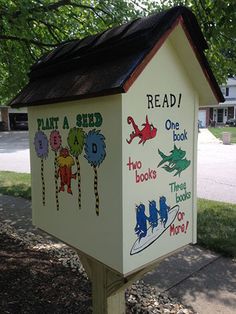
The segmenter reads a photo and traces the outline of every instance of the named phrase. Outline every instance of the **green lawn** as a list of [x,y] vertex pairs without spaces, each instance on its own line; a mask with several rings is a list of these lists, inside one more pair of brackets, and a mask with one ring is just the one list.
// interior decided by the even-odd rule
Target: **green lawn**
[[214,128],[212,127],[207,128],[209,129],[214,136],[222,140],[222,133],[225,132],[230,132],[231,134],[231,143],[236,143],[236,127],[218,127]]
[[236,258],[236,205],[221,202],[217,202],[203,199],[198,199],[198,244],[205,247],[228,256]]
[[28,199],[32,198],[31,197],[31,179],[30,174],[23,173],[19,173],[7,171],[0,171],[0,193],[8,195],[12,195],[18,197],[22,197]]
[[[202,199],[198,199],[198,244],[207,248],[223,254],[229,256],[236,258],[236,205]],[[30,199],[31,197],[31,193],[30,174],[10,172],[8,171],[0,171],[0,193]]]

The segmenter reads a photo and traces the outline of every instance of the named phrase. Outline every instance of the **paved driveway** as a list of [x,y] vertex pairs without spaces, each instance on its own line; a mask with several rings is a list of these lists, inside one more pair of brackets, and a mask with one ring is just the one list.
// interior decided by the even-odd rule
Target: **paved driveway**
[[230,145],[224,145],[219,141],[215,139],[207,129],[202,129],[199,135],[198,144],[198,172],[197,191],[198,197],[214,200],[228,202],[236,204],[236,144]]
[[13,132],[0,132],[0,170],[6,170],[18,172],[24,172],[29,173],[30,171],[29,142],[28,137],[28,131],[15,131]]
[[[224,145],[213,137],[207,129],[202,129],[199,134],[198,145],[198,180],[197,185],[198,197],[215,200],[236,203],[236,145]],[[27,131],[23,131],[19,132],[0,132],[0,170],[7,170],[21,172],[30,172],[28,133]]]

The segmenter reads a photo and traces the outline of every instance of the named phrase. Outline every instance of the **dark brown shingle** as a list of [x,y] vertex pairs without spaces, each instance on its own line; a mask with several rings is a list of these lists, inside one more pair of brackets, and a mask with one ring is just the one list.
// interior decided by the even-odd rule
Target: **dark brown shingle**
[[112,29],[108,29],[102,33],[84,38],[84,39],[65,42],[49,53],[41,58],[36,64],[32,66],[29,76],[29,83],[16,97],[11,103],[12,107],[17,107],[46,104],[65,101],[126,92],[124,86],[140,63],[142,62],[153,47],[173,26],[176,21],[181,17],[190,36],[193,43],[201,58],[201,63],[209,78],[211,86],[219,101],[223,101],[223,97],[206,59],[204,55],[204,51],[208,46],[202,34],[195,17],[186,7],[176,7],[166,11],[155,14],[148,17],[136,20]]

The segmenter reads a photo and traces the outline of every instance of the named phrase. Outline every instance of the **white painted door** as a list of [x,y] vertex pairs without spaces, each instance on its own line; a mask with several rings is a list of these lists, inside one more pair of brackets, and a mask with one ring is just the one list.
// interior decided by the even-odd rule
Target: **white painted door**
[[199,127],[201,128],[205,128],[206,126],[206,110],[199,110],[198,117],[199,123]]

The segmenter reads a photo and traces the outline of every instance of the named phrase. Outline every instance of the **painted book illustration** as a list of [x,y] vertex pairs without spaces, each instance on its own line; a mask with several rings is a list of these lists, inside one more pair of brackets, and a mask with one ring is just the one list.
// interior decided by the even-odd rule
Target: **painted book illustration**
[[152,139],[156,136],[157,130],[157,128],[152,125],[154,124],[150,124],[148,120],[148,116],[146,114],[146,122],[142,124],[143,128],[139,128],[137,124],[136,124],[134,120],[130,115],[127,119],[128,124],[132,124],[132,126],[134,130],[130,135],[130,139],[125,141],[130,145],[134,138],[136,138],[136,137],[140,139],[138,143],[139,144],[143,143],[142,144],[144,145],[147,140],[151,140]]
[[182,172],[188,168],[191,162],[191,161],[184,158],[186,154],[186,151],[184,151],[180,148],[177,148],[175,144],[173,150],[171,150],[169,155],[165,155],[159,148],[158,151],[158,152],[162,159],[158,165],[158,167],[162,166],[163,164],[163,169],[170,173],[173,172],[175,172],[174,176],[178,175],[180,176]]
[[136,254],[142,251],[148,247],[161,237],[163,233],[167,231],[176,218],[179,211],[179,205],[175,205],[172,207],[168,206],[166,202],[166,197],[161,196],[159,200],[159,211],[157,208],[156,202],[157,201],[153,200],[149,202],[149,216],[146,215],[145,210],[145,205],[141,203],[140,205],[136,206],[136,225],[134,230],[138,238],[134,243],[130,251],[130,255]]

